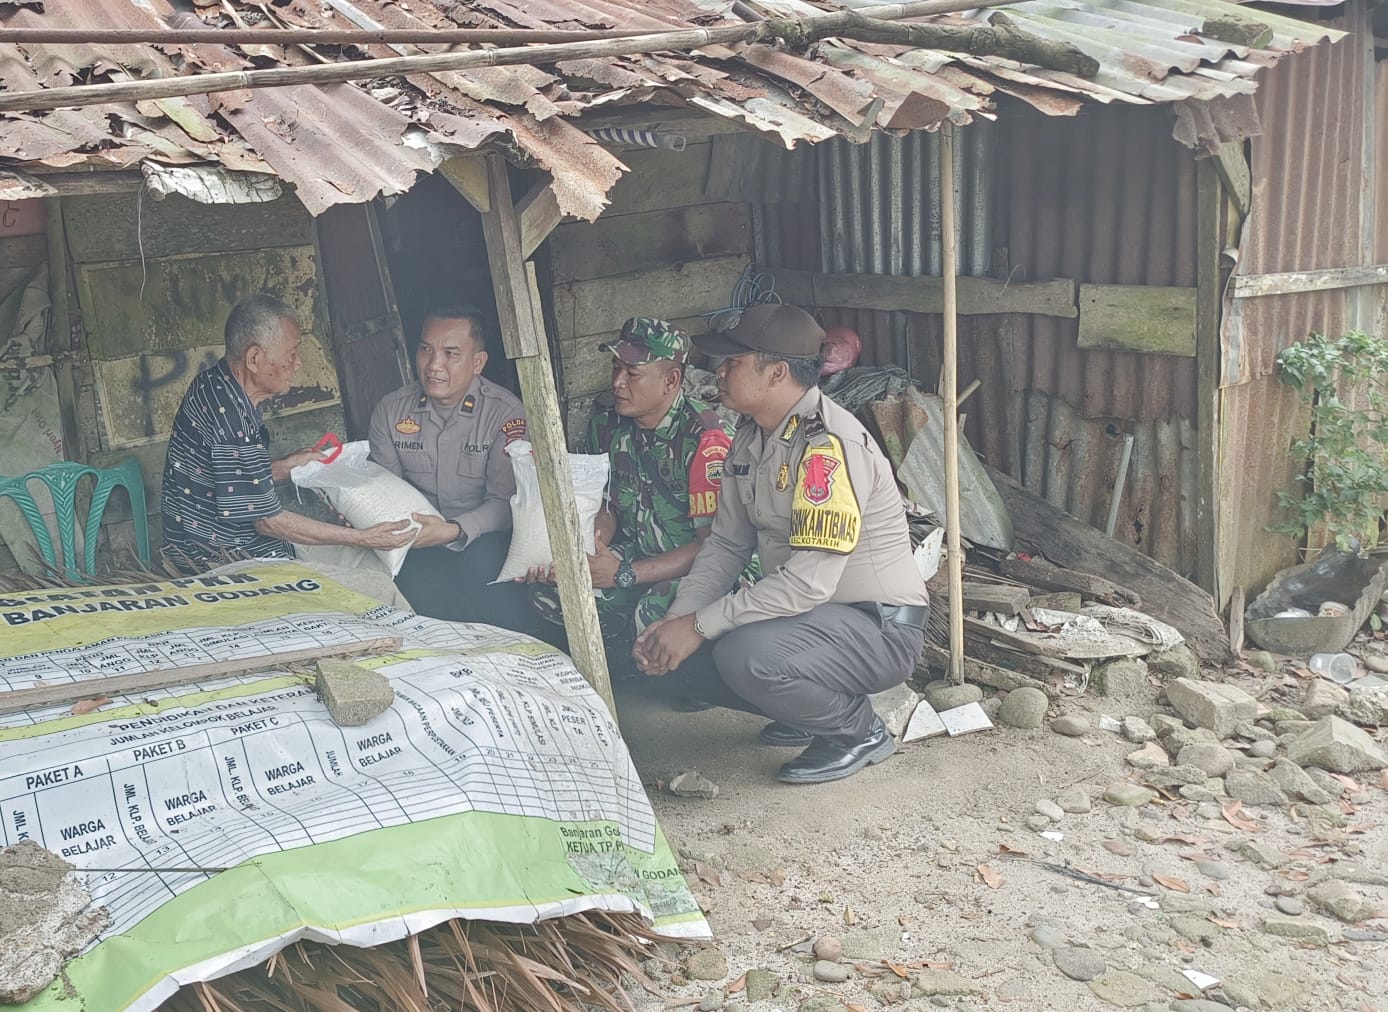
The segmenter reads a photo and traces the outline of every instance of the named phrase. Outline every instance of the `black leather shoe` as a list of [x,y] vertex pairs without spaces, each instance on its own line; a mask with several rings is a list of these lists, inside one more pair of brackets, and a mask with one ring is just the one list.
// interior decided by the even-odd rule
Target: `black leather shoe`
[[700,712],[713,708],[714,704],[706,700],[693,696],[678,696],[671,704],[672,709],[677,712],[687,713]]
[[762,728],[758,735],[759,739],[763,744],[779,747],[804,747],[810,745],[814,739],[813,735],[794,726],[780,721],[773,721]]
[[782,765],[777,780],[793,784],[815,784],[839,780],[852,775],[865,767],[886,760],[896,749],[896,743],[880,718],[876,718],[867,735],[857,743],[846,745],[817,735],[808,747],[795,759]]

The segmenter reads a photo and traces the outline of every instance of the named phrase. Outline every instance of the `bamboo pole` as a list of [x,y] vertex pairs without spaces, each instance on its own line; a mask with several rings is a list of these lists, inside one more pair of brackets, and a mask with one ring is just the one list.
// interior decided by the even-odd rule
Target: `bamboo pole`
[[[655,33],[622,39],[404,56],[308,66],[202,74],[159,79],[61,87],[0,94],[0,112],[38,111],[121,102],[161,99],[234,90],[370,80],[396,76],[640,54],[664,51],[683,51],[791,36],[824,38],[838,28],[849,28],[865,19],[892,20],[1012,5],[1019,0],[913,0],[796,19],[770,19],[750,24]],[[8,41],[6,33],[0,31],[0,43]]]
[[961,685],[964,678],[964,629],[963,564],[960,527],[957,338],[957,257],[955,223],[956,215],[954,184],[954,128],[949,121],[941,123],[940,146],[942,274],[944,283],[943,304],[943,347],[941,385],[944,402],[944,448],[946,508],[947,575],[949,618],[949,681]]
[[147,28],[95,29],[67,28],[0,28],[0,42],[18,45],[207,45],[335,45],[458,44],[510,46],[635,38],[651,34],[649,29],[594,30],[467,29],[378,29],[362,28],[340,29],[209,28],[152,30]]

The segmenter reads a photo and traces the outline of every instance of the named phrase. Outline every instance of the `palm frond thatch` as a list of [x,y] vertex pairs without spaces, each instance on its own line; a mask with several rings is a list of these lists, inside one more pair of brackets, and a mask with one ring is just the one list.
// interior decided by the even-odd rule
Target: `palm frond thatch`
[[655,954],[652,943],[672,940],[652,932],[637,915],[596,911],[525,925],[454,919],[403,940],[369,948],[301,942],[284,949],[259,966],[212,981],[184,987],[163,1006],[165,1012],[433,1012],[444,1009],[471,1012],[577,1012],[588,1008],[634,1012],[630,988],[637,986],[654,993],[655,987],[642,970],[641,961]]

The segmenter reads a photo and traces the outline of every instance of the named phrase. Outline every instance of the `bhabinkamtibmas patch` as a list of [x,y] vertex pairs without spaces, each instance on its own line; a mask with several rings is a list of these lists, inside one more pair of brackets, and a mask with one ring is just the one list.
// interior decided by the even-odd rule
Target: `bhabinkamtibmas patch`
[[801,460],[798,480],[793,498],[789,544],[791,548],[820,550],[843,554],[853,551],[859,540],[861,513],[850,479],[841,441],[830,434],[828,444],[809,447]]

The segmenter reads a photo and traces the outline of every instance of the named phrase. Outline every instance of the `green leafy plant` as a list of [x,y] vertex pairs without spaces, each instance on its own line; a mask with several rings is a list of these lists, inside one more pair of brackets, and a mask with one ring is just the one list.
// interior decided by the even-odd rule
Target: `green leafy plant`
[[1388,341],[1356,330],[1334,340],[1317,334],[1280,352],[1277,360],[1280,381],[1297,389],[1311,410],[1312,422],[1308,436],[1293,443],[1292,452],[1307,463],[1297,480],[1303,487],[1301,496],[1279,491],[1279,504],[1295,513],[1295,519],[1270,529],[1302,538],[1321,525],[1341,552],[1378,544],[1388,491],[1388,350]]

